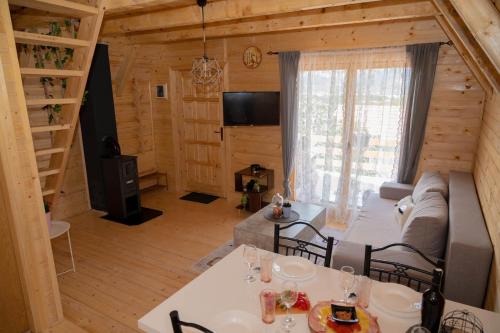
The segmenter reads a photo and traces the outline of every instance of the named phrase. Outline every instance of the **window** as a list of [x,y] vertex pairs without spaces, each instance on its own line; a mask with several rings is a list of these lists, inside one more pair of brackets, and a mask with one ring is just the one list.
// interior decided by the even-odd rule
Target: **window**
[[407,78],[406,53],[403,47],[379,50],[345,51],[302,55],[299,76],[299,132],[296,157],[295,193],[297,200],[323,204],[332,208],[333,218],[344,222],[350,216],[352,209],[361,206],[364,192],[377,190],[383,181],[393,179],[396,175],[404,107]]

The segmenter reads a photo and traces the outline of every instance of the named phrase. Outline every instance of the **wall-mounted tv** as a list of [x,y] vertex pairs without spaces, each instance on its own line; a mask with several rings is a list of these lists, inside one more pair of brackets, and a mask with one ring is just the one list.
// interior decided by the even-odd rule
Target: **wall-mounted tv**
[[224,126],[276,126],[280,124],[280,92],[223,92],[223,106]]

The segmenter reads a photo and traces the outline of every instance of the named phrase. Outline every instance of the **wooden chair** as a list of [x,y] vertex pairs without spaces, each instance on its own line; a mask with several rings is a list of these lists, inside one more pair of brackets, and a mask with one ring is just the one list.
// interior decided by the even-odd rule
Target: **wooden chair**
[[[411,245],[402,243],[394,243],[380,248],[372,249],[372,245],[366,245],[365,248],[364,271],[364,275],[373,279],[385,282],[394,282],[399,284],[403,284],[415,290],[420,292],[426,289],[432,285],[433,269],[438,268],[444,269],[444,261],[440,259],[436,261],[431,260],[420,251]],[[394,247],[404,247],[412,250],[407,253],[415,253],[420,257],[433,266],[433,267],[430,271],[409,265],[389,260],[372,258],[372,253],[386,250]]]
[[171,321],[174,333],[183,333],[182,328],[182,326],[194,328],[202,332],[207,333],[214,333],[214,332],[200,325],[194,323],[184,322],[180,320],[179,316],[178,311],[171,311],[170,314]]
[[[283,227],[279,224],[275,224],[274,235],[274,253],[280,253],[280,248],[286,249],[284,255],[298,255],[313,261],[316,264],[320,264],[322,260],[324,267],[330,267],[333,247],[334,243],[334,237],[326,237],[319,232],[316,228],[308,223],[299,221],[299,222],[290,223]],[[323,246],[312,242],[280,235],[281,231],[291,228],[298,225],[303,225],[307,228],[311,228],[327,246]]]

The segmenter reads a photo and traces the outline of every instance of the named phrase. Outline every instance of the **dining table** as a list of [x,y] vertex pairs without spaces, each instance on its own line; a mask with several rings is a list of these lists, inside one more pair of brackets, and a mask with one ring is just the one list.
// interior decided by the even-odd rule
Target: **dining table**
[[[247,282],[244,278],[248,271],[248,267],[243,256],[243,244],[235,249],[229,254],[139,319],[138,324],[139,329],[148,333],[169,333],[173,332],[169,314],[172,310],[177,310],[182,321],[196,323],[216,331],[217,323],[230,316],[232,320],[255,321],[252,333],[275,333],[279,331],[282,315],[277,315],[274,324],[264,324],[261,320],[260,292],[265,289],[269,289],[279,292],[284,279],[273,271],[272,281],[268,283],[261,282],[257,275],[256,282]],[[316,265],[314,275],[303,281],[298,282],[298,290],[307,293],[312,306],[321,301],[342,300],[345,293],[341,285],[341,271],[330,268]],[[381,306],[375,306],[373,296],[373,290],[383,290],[393,284],[372,280],[372,298],[366,310],[377,319],[381,333],[405,333],[410,326],[420,323],[420,311],[407,315],[402,316],[392,313]],[[448,300],[445,301],[444,315],[453,310],[466,310],[473,314],[481,321],[485,333],[491,333],[500,332],[500,314]],[[293,333],[309,333],[307,313],[302,314],[292,314],[297,324],[289,331]],[[188,333],[199,332],[188,328],[182,331]],[[259,249],[259,256],[268,252]],[[282,255],[275,254],[275,259]],[[383,299],[377,301],[384,303]]]

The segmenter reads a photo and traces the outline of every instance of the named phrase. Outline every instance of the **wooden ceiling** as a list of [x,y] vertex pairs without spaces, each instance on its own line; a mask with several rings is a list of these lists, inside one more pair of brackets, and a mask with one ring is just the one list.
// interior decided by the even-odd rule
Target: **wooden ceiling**
[[[248,35],[325,28],[330,27],[407,20],[418,20],[435,18],[486,91],[499,90],[500,84],[500,17],[498,9],[499,0],[304,0],[209,0],[205,10],[206,32],[208,38],[225,38]],[[201,12],[195,0],[106,0],[106,13],[101,34],[103,38],[120,37],[128,44],[162,44],[200,39],[202,35],[201,27]],[[53,21],[55,17],[21,8],[11,8],[14,12],[16,29],[21,30],[42,22]],[[94,2],[97,0],[71,0],[84,3]]]
[[[402,20],[436,19],[471,69],[478,80],[487,91],[498,90],[500,86],[500,17],[497,7],[499,3],[491,0],[310,0],[210,0],[205,9],[206,34],[208,38],[221,38],[277,32],[324,28],[327,27]],[[199,39],[201,35],[201,12],[195,0],[108,0],[107,13],[101,34],[105,37],[122,36],[132,44],[159,44]]]

